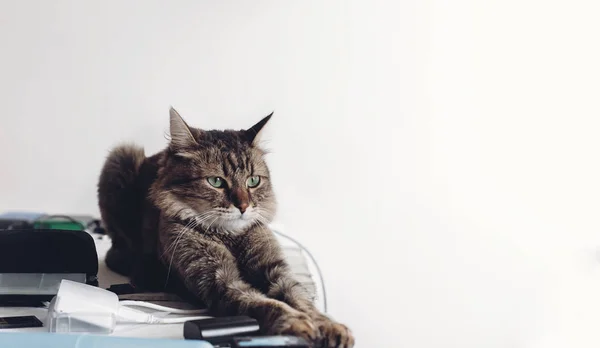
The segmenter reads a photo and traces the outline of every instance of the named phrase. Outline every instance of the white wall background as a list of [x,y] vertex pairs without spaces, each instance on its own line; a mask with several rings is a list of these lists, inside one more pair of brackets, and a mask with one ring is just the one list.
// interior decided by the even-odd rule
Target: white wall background
[[600,241],[599,95],[600,91],[600,6],[597,1],[475,0],[439,1],[187,1],[0,1],[0,210],[34,210],[69,213],[97,213],[94,183],[109,147],[125,139],[141,143],[150,154],[164,147],[169,105],[175,105],[191,124],[207,128],[245,128],[270,111],[277,111],[268,132],[271,165],[281,206],[279,222],[314,251],[326,274],[332,313],[355,330],[359,347],[597,347],[600,340],[600,273],[595,254]]

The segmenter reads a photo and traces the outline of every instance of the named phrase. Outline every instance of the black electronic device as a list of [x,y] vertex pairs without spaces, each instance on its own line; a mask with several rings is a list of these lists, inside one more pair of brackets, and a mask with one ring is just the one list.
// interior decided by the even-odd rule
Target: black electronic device
[[43,323],[35,316],[14,316],[12,317],[0,317],[0,329],[28,328],[43,327]]
[[260,328],[257,320],[246,316],[233,316],[231,317],[220,317],[196,320],[185,322],[184,327],[184,337],[187,339],[193,339],[204,340],[213,343],[217,343],[230,342],[232,337],[239,336],[251,336],[258,333]]
[[0,230],[0,305],[23,305],[30,306],[41,301],[50,301],[56,294],[61,280],[66,279],[92,285],[97,286],[98,258],[94,241],[91,235],[83,231],[48,229],[15,229],[11,230]]

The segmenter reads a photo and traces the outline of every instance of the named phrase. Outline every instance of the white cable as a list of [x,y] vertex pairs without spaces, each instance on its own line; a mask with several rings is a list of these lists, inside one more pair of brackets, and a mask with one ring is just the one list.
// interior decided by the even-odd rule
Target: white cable
[[328,307],[326,291],[325,283],[323,275],[321,270],[316,260],[310,251],[303,245],[295,239],[281,232],[276,229],[271,229],[274,233],[283,237],[291,241],[296,244],[308,255],[316,269],[320,280],[320,283],[323,296],[323,312],[327,314]]
[[163,318],[154,316],[155,315],[150,315],[150,318],[148,323],[153,324],[172,324],[183,323],[192,320],[206,319],[211,317],[204,316],[188,317]]
[[127,323],[129,324],[134,323],[157,324],[164,324],[183,323],[190,320],[194,320],[210,318],[209,316],[201,316],[166,318],[161,317],[139,310],[131,308],[127,306],[120,306],[118,310],[117,317],[117,323]]
[[122,306],[135,307],[140,307],[176,314],[202,314],[207,313],[207,309],[198,309],[188,310],[172,308],[151,303],[142,301],[127,300],[123,300],[118,303]]

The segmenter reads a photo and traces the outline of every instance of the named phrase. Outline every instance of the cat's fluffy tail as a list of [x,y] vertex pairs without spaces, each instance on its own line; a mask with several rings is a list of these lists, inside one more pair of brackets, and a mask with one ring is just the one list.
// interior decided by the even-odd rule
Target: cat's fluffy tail
[[138,181],[140,169],[146,157],[143,148],[132,144],[123,144],[115,148],[109,153],[102,169],[98,184],[98,199],[102,220],[108,234],[112,240],[112,246],[106,256],[106,263],[109,268],[124,275],[129,275],[131,267],[130,253],[132,240],[141,230],[141,214],[142,204]]

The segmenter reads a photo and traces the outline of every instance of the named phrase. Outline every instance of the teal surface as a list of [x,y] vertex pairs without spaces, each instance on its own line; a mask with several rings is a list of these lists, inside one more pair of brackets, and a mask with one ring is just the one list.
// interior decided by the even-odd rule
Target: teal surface
[[0,347],[37,348],[138,348],[163,348],[167,347],[172,348],[214,348],[211,344],[203,341],[187,340],[159,339],[153,339],[122,337],[91,335],[56,334],[52,333],[12,333],[0,333]]

